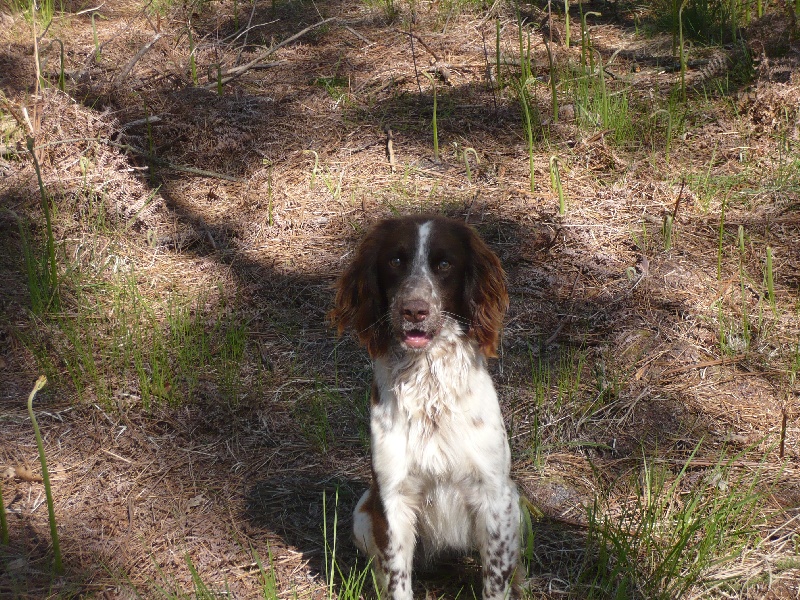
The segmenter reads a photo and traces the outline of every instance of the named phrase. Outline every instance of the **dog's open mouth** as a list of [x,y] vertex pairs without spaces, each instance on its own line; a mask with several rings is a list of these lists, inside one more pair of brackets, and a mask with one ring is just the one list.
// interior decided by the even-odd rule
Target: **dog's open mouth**
[[409,347],[413,349],[420,349],[424,348],[429,344],[433,337],[433,335],[418,329],[412,329],[407,331],[403,332],[403,342]]

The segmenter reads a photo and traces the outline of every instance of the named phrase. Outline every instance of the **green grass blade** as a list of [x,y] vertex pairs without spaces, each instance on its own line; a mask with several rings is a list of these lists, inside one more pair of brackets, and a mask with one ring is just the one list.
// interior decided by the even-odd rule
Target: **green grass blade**
[[32,407],[34,396],[47,384],[47,379],[43,374],[37,380],[28,398],[28,410],[34,430],[42,472],[42,478],[45,489],[51,535],[54,557],[54,572],[60,575],[64,573],[57,528],[48,469],[42,439],[36,418]]

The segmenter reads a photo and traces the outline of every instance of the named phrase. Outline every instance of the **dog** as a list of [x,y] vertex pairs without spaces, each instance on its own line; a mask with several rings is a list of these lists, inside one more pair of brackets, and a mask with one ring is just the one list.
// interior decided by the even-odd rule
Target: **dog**
[[482,600],[503,600],[519,597],[522,569],[520,563],[520,513],[518,492],[510,477],[510,449],[495,389],[487,369],[487,358],[496,356],[503,316],[509,305],[501,262],[471,227],[459,221],[438,216],[409,216],[384,220],[369,231],[339,281],[331,320],[338,330],[353,329],[375,363],[370,410],[372,482],[355,507],[353,531],[356,546],[370,557],[382,599],[409,600],[413,598],[411,577],[414,554],[418,539],[428,559],[445,550],[478,550],[482,561]]

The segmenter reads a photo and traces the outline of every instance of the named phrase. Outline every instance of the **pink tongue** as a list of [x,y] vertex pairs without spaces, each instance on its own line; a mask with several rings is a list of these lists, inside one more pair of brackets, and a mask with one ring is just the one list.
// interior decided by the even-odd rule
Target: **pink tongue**
[[407,345],[413,348],[421,348],[427,345],[429,341],[427,337],[423,332],[416,331],[412,331],[407,333],[404,340]]

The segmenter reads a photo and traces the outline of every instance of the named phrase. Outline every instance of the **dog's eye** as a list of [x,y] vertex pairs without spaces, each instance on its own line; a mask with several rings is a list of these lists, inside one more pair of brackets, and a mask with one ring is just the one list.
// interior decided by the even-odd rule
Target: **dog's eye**
[[450,269],[451,267],[451,263],[447,260],[443,260],[438,261],[437,267],[436,267],[438,271],[446,271]]
[[394,257],[389,260],[390,267],[397,268],[401,266],[402,262],[402,260],[398,257]]

